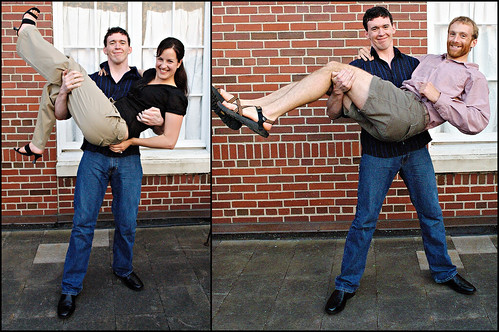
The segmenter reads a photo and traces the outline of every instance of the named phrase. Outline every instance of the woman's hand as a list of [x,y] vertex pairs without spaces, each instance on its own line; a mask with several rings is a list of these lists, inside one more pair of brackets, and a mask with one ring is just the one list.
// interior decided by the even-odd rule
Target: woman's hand
[[141,112],[137,115],[137,120],[149,126],[162,126],[164,122],[160,109],[155,107],[151,107],[151,108],[145,110]]
[[98,73],[98,76],[107,76],[107,73],[104,68],[101,68]]
[[83,74],[77,71],[70,71],[68,74],[68,70],[64,70],[62,74],[62,79],[61,88],[59,93],[68,94],[74,89],[80,87],[82,82],[84,81]]
[[128,139],[119,143],[120,144],[110,145],[109,147],[111,151],[117,153],[121,153],[127,149],[131,144],[132,146],[132,139]]

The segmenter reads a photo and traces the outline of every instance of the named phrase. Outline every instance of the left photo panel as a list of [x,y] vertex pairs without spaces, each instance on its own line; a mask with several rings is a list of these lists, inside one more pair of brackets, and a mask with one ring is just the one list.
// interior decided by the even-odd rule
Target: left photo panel
[[2,2],[2,293],[2,329],[11,329],[182,330],[209,330],[211,326],[211,117],[209,92],[211,80],[211,2]]

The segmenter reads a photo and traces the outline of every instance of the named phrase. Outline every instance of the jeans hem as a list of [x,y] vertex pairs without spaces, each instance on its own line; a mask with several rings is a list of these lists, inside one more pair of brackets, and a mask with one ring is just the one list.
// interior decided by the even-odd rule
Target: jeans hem
[[79,295],[79,292],[77,293],[69,291],[61,291],[61,294],[66,295],[70,295],[75,296]]
[[348,293],[355,293],[355,290],[353,290],[346,288],[339,286],[341,287],[335,287],[335,290],[342,291]]
[[133,270],[128,273],[124,275],[120,275],[114,270],[113,269],[113,273],[118,276],[122,278],[125,278],[129,276],[133,271]]
[[458,273],[456,270],[455,273],[454,273],[449,277],[448,277],[441,281],[436,279],[437,278],[434,278],[435,282],[441,284],[439,283],[444,283],[454,278]]

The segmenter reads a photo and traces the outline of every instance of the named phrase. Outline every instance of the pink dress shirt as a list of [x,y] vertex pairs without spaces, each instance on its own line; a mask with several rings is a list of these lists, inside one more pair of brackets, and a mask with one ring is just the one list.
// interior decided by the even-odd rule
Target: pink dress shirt
[[[404,81],[401,88],[413,92],[425,105],[428,111],[429,119],[426,129],[431,129],[447,121],[464,134],[476,134],[482,131],[487,126],[490,116],[489,91],[486,78],[478,69],[478,65],[473,63],[465,63],[447,59],[446,54],[440,55],[429,54],[418,58],[420,63],[413,73],[411,79]],[[418,92],[421,84],[430,81],[441,94],[438,100],[434,104]]]

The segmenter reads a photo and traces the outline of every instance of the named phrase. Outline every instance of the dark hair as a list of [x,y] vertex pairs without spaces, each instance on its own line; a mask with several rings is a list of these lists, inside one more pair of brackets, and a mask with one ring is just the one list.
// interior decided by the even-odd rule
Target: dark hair
[[366,31],[368,31],[368,27],[367,23],[372,20],[379,17],[383,17],[384,18],[389,17],[390,21],[390,22],[393,26],[393,19],[391,14],[386,8],[378,6],[370,8],[366,11],[363,17],[363,25]]
[[112,27],[114,28],[109,28],[105,36],[104,37],[104,46],[107,47],[107,38],[111,35],[115,33],[119,33],[124,35],[127,37],[128,41],[128,45],[130,46],[130,38],[128,33],[127,32],[127,31],[120,27]]
[[[156,57],[160,57],[164,50],[172,48],[176,52],[177,60],[180,62],[183,58],[185,54],[185,49],[183,43],[179,40],[172,37],[168,37],[161,41],[157,49]],[[188,88],[187,75],[182,61],[182,63],[176,71],[174,76],[174,80],[177,87],[183,91],[186,96],[188,93]]]

